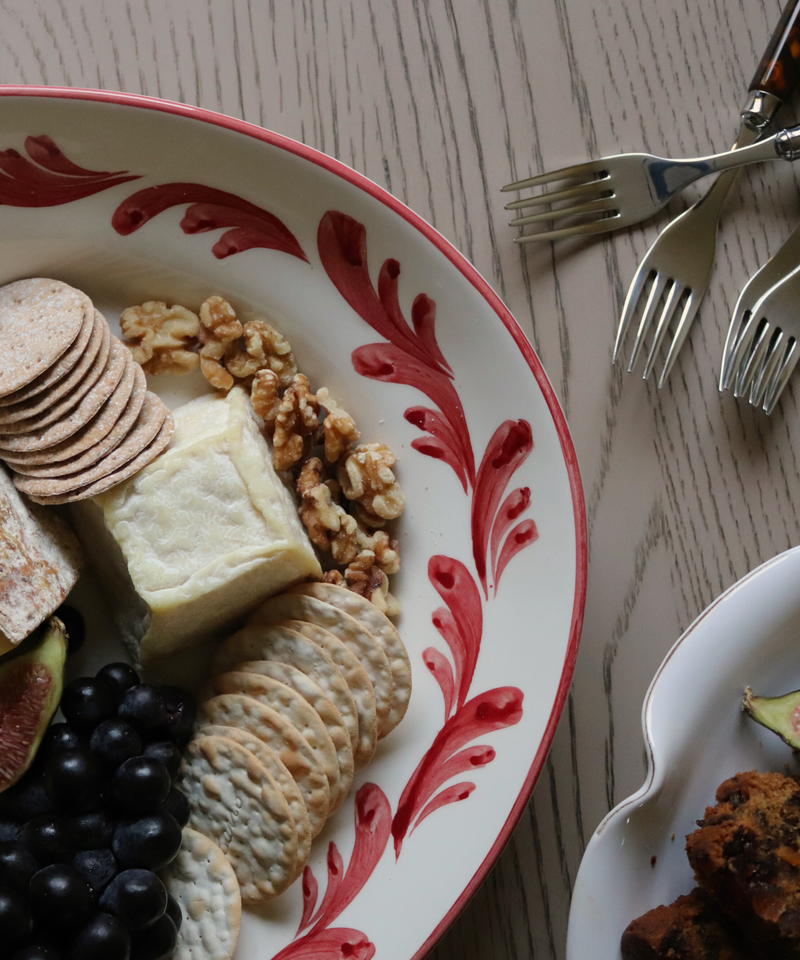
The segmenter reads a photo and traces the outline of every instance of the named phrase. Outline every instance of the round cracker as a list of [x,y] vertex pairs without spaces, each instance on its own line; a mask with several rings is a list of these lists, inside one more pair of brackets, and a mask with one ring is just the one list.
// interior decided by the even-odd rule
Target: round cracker
[[172,956],[173,960],[232,960],[240,932],[242,905],[240,887],[231,863],[217,844],[197,831],[187,827],[183,829],[180,851],[174,860],[159,874],[166,888],[180,906],[183,919],[178,934],[177,945]]
[[0,457],[5,450],[16,451],[42,450],[68,438],[88,423],[104,403],[113,393],[121,379],[130,355],[118,339],[112,338],[108,361],[99,379],[72,410],[59,419],[40,431],[15,435],[0,434]]
[[[115,393],[87,426],[65,442],[66,446],[73,443],[78,452],[67,459],[61,459],[57,462],[34,463],[15,461],[9,464],[16,473],[36,477],[57,477],[79,472],[92,466],[108,453],[116,448],[127,435],[137,418],[148,394],[145,375],[139,364],[133,364],[131,370],[126,372]],[[133,385],[129,398],[119,414],[121,400],[127,391],[129,374]],[[102,437],[80,452],[92,433],[99,434],[107,430]],[[106,424],[111,423],[115,415],[118,419],[106,430]],[[33,454],[41,459],[41,454]]]
[[123,441],[97,464],[87,469],[59,478],[37,478],[14,476],[13,481],[17,489],[29,495],[50,496],[72,491],[107,476],[132,460],[142,452],[157,435],[166,418],[167,410],[163,403],[153,394],[148,392],[137,420]]
[[306,621],[295,621],[289,620],[280,624],[268,625],[265,629],[270,629],[285,626],[301,634],[316,645],[333,660],[346,682],[355,702],[359,721],[359,744],[354,753],[355,771],[359,771],[370,762],[376,751],[378,736],[376,704],[373,684],[357,656],[343,643],[329,631],[324,628]]
[[93,314],[87,313],[76,341],[58,361],[48,371],[22,390],[0,399],[0,423],[10,422],[40,413],[50,404],[70,392],[82,379],[97,357],[104,339],[104,327],[110,343],[110,335],[105,319],[95,310]]
[[381,646],[368,630],[352,617],[335,607],[314,598],[298,594],[282,594],[268,599],[251,614],[247,621],[248,625],[262,623],[274,623],[291,619],[313,623],[326,629],[348,646],[362,663],[373,685],[375,697],[379,740],[389,732],[388,722],[393,700],[393,679],[388,660]]
[[290,773],[273,748],[254,735],[237,727],[209,724],[203,724],[198,731],[204,735],[216,735],[226,737],[235,741],[253,753],[273,777],[286,800],[294,820],[298,846],[293,881],[301,874],[309,858],[312,839],[310,822],[307,809],[299,788]]
[[321,717],[297,691],[269,676],[243,672],[231,672],[210,678],[200,691],[199,698],[201,702],[219,695],[230,694],[240,694],[254,699],[278,712],[298,730],[318,757],[328,780],[330,793],[328,815],[334,809],[338,800],[339,774],[337,751],[327,727]]
[[236,665],[244,661],[273,661],[294,666],[312,679],[336,706],[346,725],[353,751],[357,754],[359,743],[359,722],[357,708],[352,694],[340,670],[328,654],[306,637],[283,624],[278,625],[245,627],[225,640],[217,649],[211,662],[210,674],[219,674],[234,669],[245,669]]
[[[73,389],[57,400],[53,398],[41,412],[12,422],[0,423],[0,434],[11,437],[23,434],[39,433],[44,427],[67,416],[79,403],[82,399],[98,382],[108,367],[109,353],[104,356],[99,351],[94,361],[81,379],[75,383]],[[111,347],[109,333],[109,352]]]
[[0,368],[0,397],[4,397],[25,387],[52,367],[68,350],[78,336],[87,314],[93,316],[93,304],[84,293],[59,281],[43,278],[33,278],[10,283],[0,288],[0,350],[4,360]]
[[88,498],[104,492],[133,476],[154,459],[168,446],[174,431],[174,420],[168,409],[162,424],[156,436],[147,447],[125,465],[102,478],[68,493],[50,496],[38,496],[30,495],[33,500],[42,504],[60,504]]
[[[354,755],[348,732],[342,716],[336,706],[316,683],[302,671],[289,664],[275,661],[260,660],[246,662],[237,665],[235,670],[220,676],[230,676],[240,673],[251,674],[285,685],[297,693],[317,714],[327,729],[336,752],[337,764],[337,782],[332,794],[329,816],[341,806],[350,791],[354,775]],[[248,695],[256,695],[248,689],[240,691]]]
[[394,729],[404,716],[408,708],[412,685],[411,665],[407,651],[394,624],[366,598],[342,586],[319,582],[298,584],[288,591],[316,598],[345,612],[361,623],[382,646],[389,662],[394,683],[393,700],[388,720],[389,730]]
[[190,809],[189,825],[218,844],[231,863],[239,883],[243,902],[262,902],[279,894],[289,885],[296,859],[297,843],[293,820],[286,801],[274,780],[252,753],[234,741],[218,736],[202,736],[191,741],[186,748],[179,776],[179,787],[188,797]]
[[202,723],[231,726],[237,727],[257,737],[273,748],[289,771],[299,788],[306,806],[313,838],[321,831],[330,807],[330,789],[322,764],[307,742],[291,723],[273,709],[252,698],[237,694],[224,694],[205,701],[198,706],[198,713]]

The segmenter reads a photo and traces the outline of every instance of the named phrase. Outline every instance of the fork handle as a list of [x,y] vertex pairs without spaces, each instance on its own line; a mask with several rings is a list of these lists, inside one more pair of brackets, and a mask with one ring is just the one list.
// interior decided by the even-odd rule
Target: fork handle
[[784,10],[763,57],[750,84],[750,93],[760,92],[776,98],[781,103],[785,102],[792,94],[800,81],[800,0],[789,0]]

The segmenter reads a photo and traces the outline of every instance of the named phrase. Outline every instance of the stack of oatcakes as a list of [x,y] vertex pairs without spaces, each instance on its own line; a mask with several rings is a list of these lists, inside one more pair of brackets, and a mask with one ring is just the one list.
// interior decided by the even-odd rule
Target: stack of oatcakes
[[107,323],[86,294],[60,281],[37,278],[17,281],[0,288],[0,458],[12,469],[15,487],[39,503],[56,504],[87,498],[106,490],[136,473],[167,447],[174,428],[172,417],[162,401],[147,389],[144,374],[121,341],[111,335]]

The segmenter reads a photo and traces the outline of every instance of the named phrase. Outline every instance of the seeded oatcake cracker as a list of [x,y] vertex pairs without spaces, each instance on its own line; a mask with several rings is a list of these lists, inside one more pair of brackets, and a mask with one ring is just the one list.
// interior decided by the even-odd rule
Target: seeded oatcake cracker
[[107,364],[98,380],[73,408],[62,417],[41,430],[28,433],[18,433],[13,435],[0,431],[0,456],[5,457],[5,452],[43,450],[70,437],[89,422],[107,399],[111,397],[120,381],[127,365],[129,354],[120,341],[113,338]]
[[339,771],[336,750],[327,728],[317,712],[295,690],[267,676],[238,672],[232,672],[212,677],[202,688],[198,698],[200,702],[223,694],[239,694],[250,697],[275,710],[299,731],[319,759],[329,784],[329,814],[338,798]]
[[378,739],[376,701],[373,685],[361,662],[351,649],[329,631],[324,628],[306,621],[288,620],[279,624],[271,625],[268,629],[286,626],[296,631],[315,644],[331,658],[340,671],[351,692],[357,709],[359,725],[359,745],[354,751],[354,760],[356,772],[364,768],[371,760],[376,750]]
[[299,584],[288,591],[318,599],[335,607],[352,617],[364,626],[381,645],[388,659],[394,684],[392,704],[388,720],[388,732],[395,728],[406,714],[410,697],[412,682],[410,661],[407,651],[395,626],[376,606],[364,597],[344,587],[320,582]]
[[[336,753],[337,765],[337,782],[331,786],[331,804],[329,816],[339,808],[346,798],[352,784],[354,773],[353,751],[342,716],[331,701],[317,684],[301,671],[287,664],[270,661],[253,661],[248,664],[238,664],[235,670],[221,675],[233,687],[238,683],[242,688],[236,691],[261,700],[268,689],[276,684],[288,687],[301,697],[318,716],[328,732]],[[273,698],[262,700],[278,709],[291,721],[291,715]]]
[[800,782],[795,778],[776,773],[760,773],[752,771],[738,774],[722,783],[716,793],[717,804],[706,808],[705,815],[687,841],[687,854],[698,884],[741,928],[753,947],[762,947],[773,957],[800,957]]
[[87,315],[93,316],[94,306],[85,294],[59,281],[42,278],[32,278],[7,284],[0,289],[0,348],[4,360],[0,368],[0,398],[22,389],[51,368],[68,350],[77,338]]
[[273,777],[286,800],[294,821],[298,845],[296,862],[291,883],[301,874],[308,860],[312,840],[310,823],[306,806],[301,793],[290,773],[273,748],[252,734],[237,727],[209,724],[203,724],[198,732],[199,735],[212,736],[222,736],[235,741],[255,755]]
[[330,807],[330,790],[327,777],[317,756],[299,732],[283,717],[276,711],[249,697],[233,694],[223,694],[199,704],[198,715],[201,724],[211,724],[237,727],[257,737],[273,748],[292,776],[301,792],[307,809],[313,838],[321,831]]
[[156,395],[148,392],[138,418],[123,441],[97,463],[83,470],[58,478],[35,478],[20,476],[13,478],[16,488],[30,496],[52,496],[73,491],[87,484],[100,480],[131,461],[140,454],[153,440],[161,428],[166,418],[167,409]]
[[187,826],[183,831],[181,848],[177,856],[160,875],[168,891],[180,905],[183,918],[176,947],[172,956],[173,960],[230,960],[235,951],[241,924],[241,893],[234,870],[223,852],[213,841]]
[[247,620],[248,625],[295,620],[310,622],[326,629],[343,642],[359,658],[371,681],[374,689],[379,739],[389,733],[389,718],[393,701],[394,683],[388,660],[382,647],[368,630],[346,613],[330,605],[311,597],[294,594],[283,594],[269,599],[255,610]]
[[[24,454],[19,454],[11,464],[15,473],[35,477],[59,477],[80,472],[93,466],[121,443],[131,430],[143,406],[148,394],[144,372],[138,364],[133,364],[130,395],[127,399],[128,382],[126,373],[115,392],[88,425],[63,444],[31,456],[39,459],[20,461]],[[42,463],[43,455],[52,452],[56,459]]]
[[346,725],[353,750],[358,749],[358,714],[353,696],[341,672],[327,653],[303,635],[283,624],[271,626],[245,627],[226,639],[217,649],[210,665],[210,675],[223,673],[233,669],[251,669],[247,666],[237,666],[243,662],[273,661],[288,664],[300,670],[312,679],[330,699],[339,711]]
[[279,894],[287,887],[293,875],[297,849],[295,828],[286,800],[267,771],[254,755],[236,742],[216,735],[192,740],[186,749],[179,777],[179,787],[188,797],[190,809],[189,826],[216,842],[230,861],[240,885],[242,900],[248,902],[262,902]]
[[106,339],[106,354],[110,343],[110,333],[105,319],[95,311],[94,316],[88,312],[75,342],[53,367],[27,387],[0,400],[0,423],[10,422],[40,413],[53,403],[72,391],[95,361]]

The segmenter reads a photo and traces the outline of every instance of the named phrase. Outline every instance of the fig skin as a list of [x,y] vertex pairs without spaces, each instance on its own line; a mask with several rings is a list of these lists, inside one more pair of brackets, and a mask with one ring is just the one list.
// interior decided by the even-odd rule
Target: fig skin
[[56,617],[51,617],[44,628],[42,638],[38,644],[23,654],[16,655],[0,662],[0,717],[4,718],[0,726],[0,793],[16,783],[31,765],[42,739],[59,704],[63,686],[63,674],[67,651],[66,633],[63,623]]

